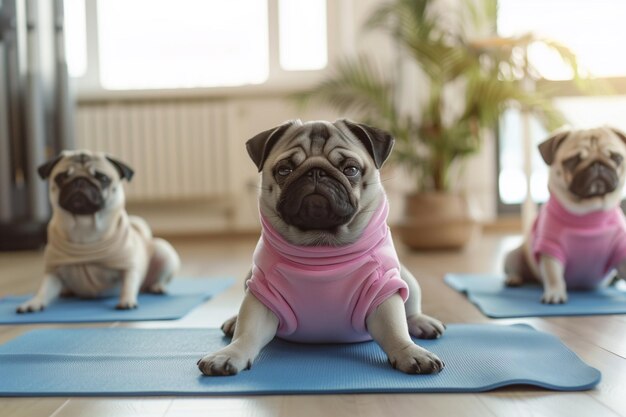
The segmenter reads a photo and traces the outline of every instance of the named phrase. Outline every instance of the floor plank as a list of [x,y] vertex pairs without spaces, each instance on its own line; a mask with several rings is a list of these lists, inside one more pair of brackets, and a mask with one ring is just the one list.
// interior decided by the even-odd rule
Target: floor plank
[[70,400],[66,398],[0,398],[0,412],[1,416],[14,417],[50,416],[52,415]]
[[171,405],[173,400],[172,398],[151,398],[147,399],[123,398],[77,398],[67,402],[55,413],[55,417],[78,416],[101,417],[130,417],[134,416],[157,417],[163,416]]
[[[175,399],[165,414],[166,417],[203,417],[208,416],[233,417],[237,416],[256,417],[266,417],[283,415],[281,409],[283,401],[283,397],[279,396],[267,396],[263,397],[239,398],[212,398],[208,400],[203,398],[193,398]],[[290,416],[296,415],[300,416],[299,412]]]

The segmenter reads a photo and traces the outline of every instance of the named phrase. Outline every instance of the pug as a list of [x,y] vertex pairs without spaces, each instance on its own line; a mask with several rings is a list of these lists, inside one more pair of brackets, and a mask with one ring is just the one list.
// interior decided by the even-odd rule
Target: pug
[[414,343],[410,336],[431,339],[442,335],[445,327],[440,321],[421,313],[420,287],[409,271],[400,265],[387,224],[388,203],[381,183],[379,170],[391,152],[394,140],[391,135],[379,129],[345,120],[332,123],[321,121],[305,123],[295,120],[256,135],[246,143],[248,153],[261,174],[259,205],[262,234],[253,256],[253,265],[246,279],[247,288],[238,316],[227,321],[222,328],[233,340],[228,346],[199,360],[198,367],[204,375],[232,375],[251,367],[260,350],[276,336],[289,341],[307,343],[349,343],[374,339],[384,350],[392,366],[406,373],[419,374],[435,373],[443,370],[444,364],[437,356]]
[[48,242],[44,252],[45,273],[42,284],[35,296],[18,307],[17,313],[41,312],[52,300],[61,295],[89,298],[97,297],[114,287],[120,286],[119,302],[116,308],[124,310],[136,308],[138,291],[162,294],[178,268],[180,261],[177,253],[167,241],[152,237],[151,230],[143,219],[128,215],[125,209],[125,196],[121,180],[131,180],[134,172],[129,166],[103,153],[79,150],[75,151],[64,151],[58,156],[39,167],[38,172],[42,179],[49,179],[49,196],[52,208],[52,216],[48,226]]
[[558,131],[538,146],[544,162],[549,165],[549,182],[550,199],[541,208],[530,232],[521,246],[508,254],[505,260],[506,285],[515,286],[531,281],[542,283],[544,290],[541,301],[548,304],[560,304],[568,301],[567,290],[589,290],[602,285],[608,281],[616,268],[620,277],[626,277],[626,223],[620,204],[626,173],[624,162],[626,154],[626,135],[617,129],[605,127],[591,129]]

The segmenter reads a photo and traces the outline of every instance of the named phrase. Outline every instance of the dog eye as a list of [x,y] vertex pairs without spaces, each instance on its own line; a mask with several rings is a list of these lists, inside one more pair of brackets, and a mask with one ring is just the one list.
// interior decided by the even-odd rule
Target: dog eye
[[613,162],[615,162],[616,165],[620,165],[622,163],[623,159],[623,158],[620,154],[613,152],[611,152],[610,157]]
[[354,166],[349,166],[345,168],[344,167],[343,174],[349,177],[353,177],[359,174],[360,173],[360,169]]
[[562,162],[563,167],[568,170],[573,171],[582,161],[582,157],[578,154],[576,155],[566,159]]
[[277,174],[280,176],[286,176],[292,173],[293,170],[289,167],[285,166],[282,166],[277,169]]
[[62,172],[58,174],[54,177],[54,179],[55,183],[59,186],[61,186],[64,181],[69,177],[69,174],[66,172]]
[[94,175],[95,179],[99,181],[103,186],[106,186],[110,184],[110,179],[106,174],[96,171]]

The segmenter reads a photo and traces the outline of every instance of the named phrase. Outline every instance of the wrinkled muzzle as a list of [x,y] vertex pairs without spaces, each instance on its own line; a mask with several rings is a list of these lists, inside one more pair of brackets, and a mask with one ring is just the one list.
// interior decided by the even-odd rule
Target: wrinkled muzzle
[[75,215],[88,215],[93,214],[100,210],[104,207],[104,200],[99,188],[85,177],[78,177],[67,183],[60,189],[59,200],[59,204],[62,208]]
[[305,231],[310,230],[331,230],[348,222],[356,212],[356,207],[352,204],[349,192],[341,182],[331,176],[321,168],[313,168],[296,179],[287,186],[281,194],[277,209],[282,219],[287,223]]
[[597,161],[575,174],[569,187],[569,191],[575,195],[583,199],[596,197],[600,197],[615,191],[619,184],[619,179],[617,171],[603,162]]

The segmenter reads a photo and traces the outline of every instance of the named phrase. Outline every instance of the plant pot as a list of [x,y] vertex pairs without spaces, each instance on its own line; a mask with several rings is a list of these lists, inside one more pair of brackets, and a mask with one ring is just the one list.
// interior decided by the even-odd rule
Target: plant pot
[[471,217],[467,198],[464,194],[431,192],[407,195],[405,199],[405,212],[403,221],[397,227],[401,241],[411,249],[419,250],[461,249],[469,242],[476,227],[476,223]]

